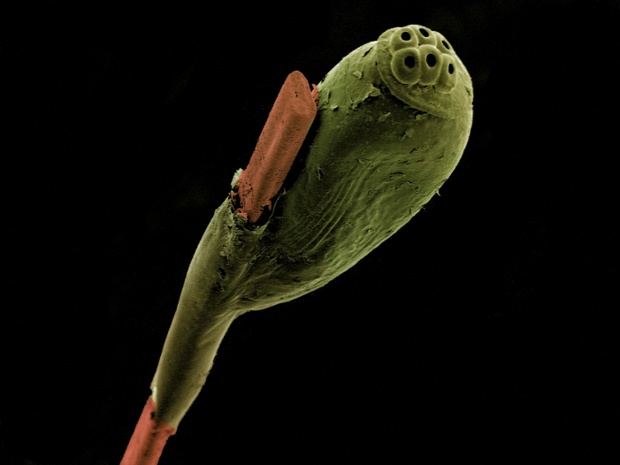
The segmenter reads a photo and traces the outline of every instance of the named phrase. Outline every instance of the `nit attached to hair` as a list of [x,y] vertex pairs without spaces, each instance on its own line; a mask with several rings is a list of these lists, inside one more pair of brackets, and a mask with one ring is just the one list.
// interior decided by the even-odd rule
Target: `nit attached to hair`
[[[174,316],[151,385],[151,394],[138,420],[120,465],[157,465],[168,438],[176,433],[179,425],[205,383],[221,343],[231,324],[242,315],[280,305],[319,289],[355,265],[413,218],[438,192],[458,164],[468,142],[473,116],[473,89],[470,75],[454,51],[448,51],[442,35],[418,24],[386,30],[379,38],[353,50],[331,69],[313,90],[301,71],[290,72],[275,102],[245,170],[237,170],[231,184],[231,192],[214,212],[190,262]],[[292,177],[288,174],[295,160],[304,164]]]

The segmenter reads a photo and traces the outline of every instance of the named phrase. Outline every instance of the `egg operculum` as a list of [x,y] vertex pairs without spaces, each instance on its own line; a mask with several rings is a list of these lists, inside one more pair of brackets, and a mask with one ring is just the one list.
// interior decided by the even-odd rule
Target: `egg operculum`
[[460,74],[467,74],[462,79],[469,80],[467,72],[450,44],[442,34],[420,25],[408,25],[387,30],[377,40],[377,63],[380,76],[393,95],[409,105],[444,117],[449,113],[453,98],[451,94],[459,83]]

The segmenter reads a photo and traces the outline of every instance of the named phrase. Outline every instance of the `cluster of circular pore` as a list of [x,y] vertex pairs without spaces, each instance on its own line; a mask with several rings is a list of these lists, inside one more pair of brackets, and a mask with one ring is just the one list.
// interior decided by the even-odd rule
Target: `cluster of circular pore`
[[442,118],[451,118],[459,114],[470,112],[473,96],[471,77],[451,45],[442,34],[420,25],[409,25],[390,29],[381,34],[377,42],[377,65],[380,76],[392,95],[412,107]]
[[396,29],[389,40],[388,47],[391,53],[391,70],[395,78],[403,84],[410,85],[418,84],[424,86],[434,86],[436,91],[447,94],[456,84],[456,75],[455,54],[447,40],[439,33],[417,25],[411,25]]

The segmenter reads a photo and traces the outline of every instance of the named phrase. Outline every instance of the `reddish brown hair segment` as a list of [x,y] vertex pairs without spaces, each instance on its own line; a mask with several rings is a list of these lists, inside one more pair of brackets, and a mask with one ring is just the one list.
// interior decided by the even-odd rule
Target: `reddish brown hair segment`
[[175,429],[171,426],[158,420],[155,416],[156,408],[155,402],[149,397],[134,431],[120,465],[157,465],[166,442],[169,437],[175,433]]
[[265,209],[271,209],[271,201],[279,191],[305,138],[317,112],[318,94],[316,87],[311,91],[308,81],[300,71],[294,71],[288,75],[283,85],[267,119],[247,168],[240,175],[234,196],[237,202],[237,213],[251,223],[256,223]]

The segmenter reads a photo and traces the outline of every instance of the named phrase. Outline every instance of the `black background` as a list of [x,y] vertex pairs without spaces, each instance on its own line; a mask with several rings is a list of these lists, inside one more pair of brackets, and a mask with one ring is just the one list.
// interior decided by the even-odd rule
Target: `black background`
[[205,387],[165,449],[160,464],[301,463],[485,463],[500,464],[599,463],[617,440],[616,383],[617,242],[618,62],[620,8],[613,1],[330,1],[287,4],[181,2],[49,2],[3,15],[5,35],[0,49],[2,114],[3,306],[0,322],[0,461],[3,465],[118,464],[144,403],[189,261],[212,213],[226,196],[234,170],[245,166],[277,92],[289,71],[299,69],[315,84],[347,53],[392,27],[416,22],[446,35],[473,76],[475,93],[473,133],[461,164],[428,208],[362,262],[324,288],[295,301],[238,319],[229,330]]

